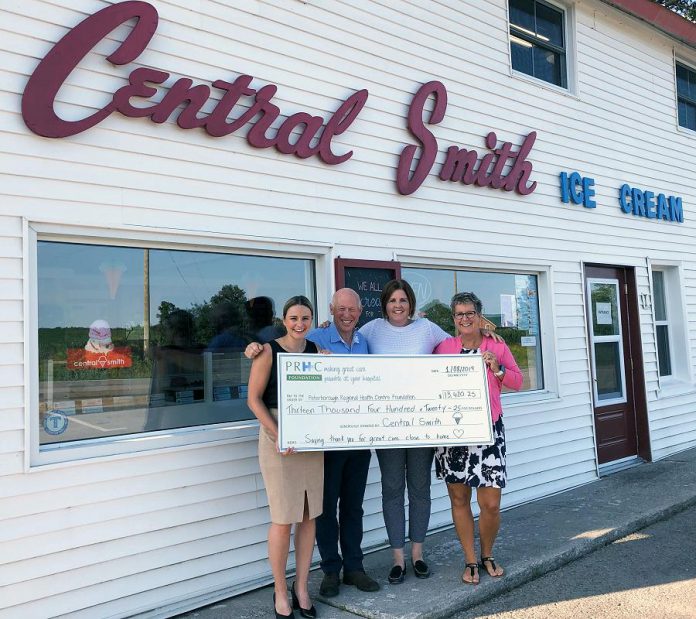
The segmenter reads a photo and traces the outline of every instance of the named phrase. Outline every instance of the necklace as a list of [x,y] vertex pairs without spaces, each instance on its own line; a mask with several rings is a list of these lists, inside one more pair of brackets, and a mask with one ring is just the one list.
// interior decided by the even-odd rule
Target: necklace
[[480,347],[482,343],[482,338],[478,338],[475,340],[467,344],[465,344],[461,336],[460,338],[460,342],[463,349],[472,350],[480,348]]

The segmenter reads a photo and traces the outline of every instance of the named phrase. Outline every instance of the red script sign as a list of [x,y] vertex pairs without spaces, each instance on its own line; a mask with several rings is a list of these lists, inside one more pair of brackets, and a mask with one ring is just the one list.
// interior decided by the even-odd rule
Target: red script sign
[[[134,69],[129,75],[129,84],[116,91],[111,102],[90,116],[76,121],[64,121],[53,111],[56,95],[68,76],[94,47],[113,30],[137,17],[133,29],[115,51],[106,58],[111,64],[122,65],[134,61],[143,52],[155,33],[158,22],[158,14],[155,8],[146,2],[131,0],[104,8],[86,19],[63,37],[39,64],[27,83],[22,100],[22,112],[25,123],[33,132],[46,137],[60,138],[75,135],[94,126],[116,111],[128,117],[149,117],[154,123],[164,123],[183,103],[184,107],[177,117],[177,124],[184,129],[203,127],[211,136],[220,137],[233,133],[260,114],[246,136],[248,144],[260,148],[274,147],[282,153],[307,158],[317,154],[326,164],[339,164],[350,158],[353,151],[336,154],[332,148],[332,139],[348,129],[364,106],[368,96],[368,90],[357,91],[343,102],[324,125],[324,118],[301,111],[286,118],[278,130],[268,135],[269,128],[280,115],[280,108],[271,102],[278,86],[268,84],[256,90],[250,86],[253,76],[241,75],[232,82],[217,80],[211,85],[224,93],[211,113],[201,116],[201,109],[210,98],[211,88],[203,83],[195,86],[190,78],[180,78],[170,88],[162,87],[165,93],[160,102],[144,106],[134,106],[130,99],[140,99],[146,102],[159,91],[153,84],[162,84],[170,77],[169,73],[146,67]],[[227,120],[242,97],[254,98],[252,104],[233,119]]]

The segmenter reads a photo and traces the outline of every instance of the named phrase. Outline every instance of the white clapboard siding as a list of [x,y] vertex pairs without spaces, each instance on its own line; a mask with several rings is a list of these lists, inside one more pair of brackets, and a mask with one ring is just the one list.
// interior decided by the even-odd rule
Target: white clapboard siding
[[[673,53],[694,54],[652,28],[598,1],[575,3],[576,92],[568,93],[510,74],[506,0],[455,3],[377,0],[191,2],[187,0],[150,0],[160,13],[159,29],[137,61],[117,68],[104,60],[129,31],[124,25],[106,37],[69,77],[56,98],[57,113],[72,119],[88,116],[107,102],[136,66],[155,67],[200,84],[252,74],[255,89],[271,82],[279,87],[274,99],[283,117],[303,110],[327,119],[342,101],[358,89],[369,89],[367,104],[349,130],[332,141],[336,152],[354,151],[350,160],[336,167],[247,146],[244,131],[216,140],[205,133],[113,114],[93,129],[64,140],[42,139],[28,131],[20,115],[21,94],[35,65],[71,27],[111,2],[100,0],[23,0],[0,9],[0,447],[0,619],[20,617],[112,618],[171,608],[188,599],[232,595],[271,580],[265,541],[269,514],[253,438],[24,470],[25,422],[25,315],[33,306],[24,278],[26,243],[23,220],[91,227],[108,243],[112,229],[152,232],[154,243],[166,232],[190,232],[312,245],[331,243],[333,255],[364,259],[397,259],[407,266],[488,265],[500,270],[548,270],[541,324],[544,335],[545,390],[536,398],[504,396],[510,480],[502,501],[505,508],[596,480],[592,391],[584,301],[583,262],[621,264],[635,269],[638,293],[650,295],[648,262],[681,265],[689,359],[680,360],[696,369],[696,227],[692,215],[696,197],[696,137],[676,128]],[[538,189],[529,196],[443,182],[436,177],[449,144],[485,152],[484,138],[489,130],[518,146],[529,131],[539,132],[531,157]],[[639,309],[652,455],[656,460],[696,445],[696,390],[688,384],[679,393],[660,391],[652,311]],[[395,170],[402,147],[416,141],[406,130],[407,107],[420,84],[437,79],[448,87],[446,119],[431,128],[441,147],[434,168],[418,191],[407,198],[396,193]],[[619,213],[618,190],[622,183],[684,198],[685,223],[658,222]],[[364,504],[365,547],[385,545],[378,463],[372,458]],[[560,204],[558,173],[576,171],[596,179],[596,209]],[[434,479],[432,529],[451,523],[446,488]],[[210,112],[221,93],[214,93],[203,109]]]
[[25,436],[23,403],[24,373],[24,331],[22,268],[22,218],[7,216],[0,212],[0,475],[19,472],[22,468]]

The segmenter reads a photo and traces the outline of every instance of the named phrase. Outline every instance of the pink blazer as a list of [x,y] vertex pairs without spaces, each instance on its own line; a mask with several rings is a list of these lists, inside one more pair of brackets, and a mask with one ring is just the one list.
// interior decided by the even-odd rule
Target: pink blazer
[[[514,390],[519,390],[522,384],[523,376],[509,348],[504,342],[497,342],[489,337],[484,337],[478,352],[490,351],[495,354],[500,365],[505,366],[505,373],[502,381],[502,385]],[[487,376],[489,391],[492,420],[494,423],[502,416],[501,393],[501,381],[487,368]],[[451,337],[440,343],[434,350],[434,354],[458,354],[462,347],[460,337]]]

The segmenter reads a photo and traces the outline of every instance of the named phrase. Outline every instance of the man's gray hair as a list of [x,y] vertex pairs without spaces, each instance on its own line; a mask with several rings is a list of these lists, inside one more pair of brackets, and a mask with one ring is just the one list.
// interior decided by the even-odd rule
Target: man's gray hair
[[472,292],[459,292],[452,297],[450,305],[453,314],[457,305],[465,305],[470,304],[474,305],[475,311],[480,315],[482,311],[482,303],[478,297]]

